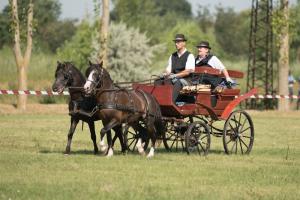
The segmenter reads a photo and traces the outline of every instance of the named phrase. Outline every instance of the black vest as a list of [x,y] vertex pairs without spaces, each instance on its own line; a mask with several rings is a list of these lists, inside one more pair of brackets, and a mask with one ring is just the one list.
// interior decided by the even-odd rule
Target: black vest
[[208,55],[203,59],[201,61],[197,63],[198,59],[199,61],[199,56],[196,57],[195,62],[195,66],[197,67],[206,66],[213,67],[208,64],[209,60],[214,56],[211,54],[210,54]]
[[187,51],[182,55],[179,58],[177,52],[173,53],[172,56],[172,66],[171,73],[178,73],[184,70],[185,70],[186,63],[189,55],[191,53]]

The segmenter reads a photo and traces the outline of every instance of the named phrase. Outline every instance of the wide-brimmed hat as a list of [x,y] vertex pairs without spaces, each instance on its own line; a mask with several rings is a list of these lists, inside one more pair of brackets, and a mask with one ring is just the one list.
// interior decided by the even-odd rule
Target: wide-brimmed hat
[[209,47],[209,42],[205,41],[201,41],[196,47],[198,48],[203,47],[204,48],[211,49],[210,45]]
[[175,39],[172,41],[187,41],[187,40],[184,35],[185,34],[176,34]]

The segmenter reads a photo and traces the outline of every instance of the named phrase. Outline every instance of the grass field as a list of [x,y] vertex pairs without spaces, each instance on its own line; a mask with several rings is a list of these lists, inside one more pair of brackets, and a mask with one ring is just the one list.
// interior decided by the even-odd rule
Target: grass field
[[[93,147],[85,124],[83,132],[80,125],[73,139],[72,155],[68,156],[63,155],[69,123],[69,117],[61,111],[66,107],[60,107],[60,113],[56,114],[51,112],[44,114],[35,109],[34,113],[19,114],[21,113],[8,114],[0,111],[0,199],[299,199],[300,173],[300,112],[283,113],[275,112],[250,112],[255,126],[255,138],[253,150],[249,156],[228,156],[223,153],[221,138],[213,138],[212,145],[212,150],[207,157],[189,156],[184,153],[168,153],[160,146],[154,158],[149,160],[135,153],[129,153],[124,156],[119,153],[119,146],[115,150],[115,156],[108,158],[98,155],[93,155]],[[100,125],[97,125],[97,133],[100,129]]]

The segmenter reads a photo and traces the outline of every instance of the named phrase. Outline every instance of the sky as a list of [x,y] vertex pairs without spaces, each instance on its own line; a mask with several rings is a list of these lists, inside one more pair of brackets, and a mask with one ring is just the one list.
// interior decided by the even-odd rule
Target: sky
[[[88,14],[93,14],[93,0],[58,0],[61,2],[62,6],[62,13],[61,17],[62,19],[69,18],[76,18],[81,19]],[[214,12],[214,8],[218,5],[222,5],[224,7],[230,7],[234,9],[236,11],[240,11],[242,10],[251,8],[251,6],[252,0],[186,0],[191,3],[194,14],[197,10],[199,5],[204,6],[208,6]],[[8,4],[8,0],[0,0],[0,8],[1,12],[4,7],[4,6]],[[291,5],[292,4],[296,4],[294,3],[298,0],[290,0]],[[170,0],[171,4],[172,0]]]

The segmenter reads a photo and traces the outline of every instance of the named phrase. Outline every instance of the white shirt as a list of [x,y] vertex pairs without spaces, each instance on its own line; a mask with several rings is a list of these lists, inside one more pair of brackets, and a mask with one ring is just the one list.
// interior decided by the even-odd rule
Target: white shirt
[[[190,53],[188,56],[186,64],[185,69],[190,69],[193,73],[195,69],[195,59],[194,55]],[[166,70],[166,72],[171,73],[172,69],[172,54],[169,58],[168,63]],[[178,58],[179,57],[181,57],[187,50],[185,49],[182,54],[179,55],[177,51]]]
[[[216,69],[220,69],[218,70],[222,71],[226,68],[225,67],[221,61],[215,56],[212,56],[208,62],[208,65],[212,66],[212,68]],[[202,59],[197,59],[196,62],[196,64],[200,62],[201,60]]]

